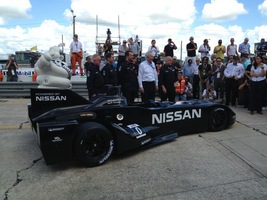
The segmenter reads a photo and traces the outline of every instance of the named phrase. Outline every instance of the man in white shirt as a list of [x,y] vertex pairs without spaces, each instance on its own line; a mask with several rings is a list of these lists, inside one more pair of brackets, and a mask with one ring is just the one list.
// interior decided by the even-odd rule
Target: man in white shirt
[[83,54],[82,43],[78,41],[78,35],[74,33],[73,40],[70,45],[70,54],[71,58],[72,72],[73,77],[76,73],[76,62],[78,62],[79,67],[80,71],[80,75],[83,75],[83,70],[81,61],[82,61]]
[[156,40],[153,39],[151,42],[151,46],[149,46],[148,51],[149,52],[151,52],[154,57],[153,62],[156,64],[158,60],[159,56],[158,58],[158,55],[160,51],[158,47],[156,45]]
[[[239,60],[240,59],[236,56],[234,56],[234,59],[232,63],[229,63],[224,71],[224,75],[226,79],[225,82],[225,86],[226,100],[225,105],[227,105],[228,106],[230,102],[230,97],[232,97],[231,100],[231,105],[234,106],[236,105],[236,101],[238,89],[238,80],[242,77],[244,73],[244,69],[242,64],[238,62]],[[232,96],[231,94],[232,92]]]
[[198,52],[201,53],[201,58],[205,57],[209,57],[210,56],[209,51],[211,50],[209,44],[208,43],[208,39],[204,39],[204,43],[200,46]]
[[154,57],[152,53],[151,52],[147,52],[146,55],[146,60],[142,62],[139,66],[138,73],[138,77],[139,91],[141,92],[142,102],[147,102],[150,100],[155,100],[155,95],[156,91],[158,88],[158,77],[155,64],[153,61]]

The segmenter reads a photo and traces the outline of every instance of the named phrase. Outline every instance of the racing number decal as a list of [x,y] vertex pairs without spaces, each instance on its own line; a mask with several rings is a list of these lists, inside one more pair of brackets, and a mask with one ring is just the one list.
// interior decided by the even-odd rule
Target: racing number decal
[[139,138],[146,136],[146,134],[141,127],[137,124],[131,124],[126,126],[130,129],[131,135],[132,135],[138,139]]
[[138,134],[141,135],[143,134],[143,132],[139,127],[135,127],[136,132],[140,133]]

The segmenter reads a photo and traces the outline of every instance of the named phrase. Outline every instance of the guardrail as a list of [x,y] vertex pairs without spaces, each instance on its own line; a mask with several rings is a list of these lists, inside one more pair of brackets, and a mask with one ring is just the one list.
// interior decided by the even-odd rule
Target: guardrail
[[[38,87],[38,83],[34,82],[0,82],[0,98],[29,98],[30,96],[30,89],[32,88],[36,88]],[[85,97],[88,98],[88,91],[85,82],[72,82],[72,90],[80,95]]]

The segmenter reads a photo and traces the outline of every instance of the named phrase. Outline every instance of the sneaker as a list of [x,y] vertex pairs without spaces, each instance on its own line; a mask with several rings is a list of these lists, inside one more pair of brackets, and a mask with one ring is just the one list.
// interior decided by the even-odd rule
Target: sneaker
[[250,111],[250,114],[253,115],[254,115],[254,111]]
[[258,114],[263,114],[262,111],[257,111]]

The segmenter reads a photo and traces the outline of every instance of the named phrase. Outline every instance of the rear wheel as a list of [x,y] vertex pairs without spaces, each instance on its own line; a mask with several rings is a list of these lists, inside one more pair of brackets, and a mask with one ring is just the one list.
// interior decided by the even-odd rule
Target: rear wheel
[[210,130],[213,131],[220,131],[224,129],[227,125],[227,119],[228,121],[227,112],[224,108],[218,107],[220,108],[215,108],[211,111],[210,116]]
[[78,160],[85,165],[90,167],[97,166],[103,164],[108,160],[112,153],[114,148],[114,141],[112,136],[108,129],[102,125],[94,122],[92,122],[81,125],[78,130],[78,136],[75,141],[74,148],[75,154]]

